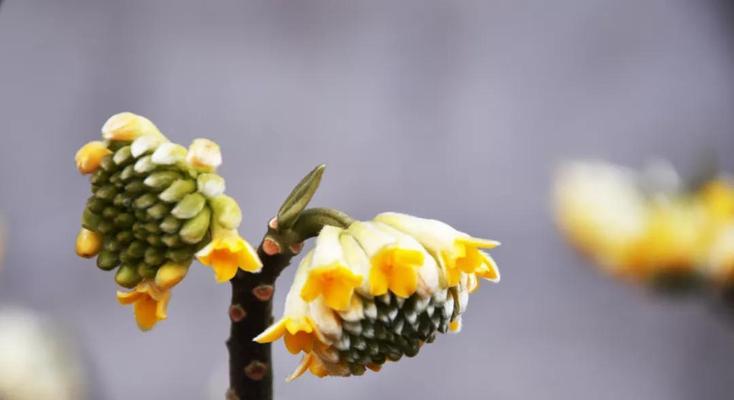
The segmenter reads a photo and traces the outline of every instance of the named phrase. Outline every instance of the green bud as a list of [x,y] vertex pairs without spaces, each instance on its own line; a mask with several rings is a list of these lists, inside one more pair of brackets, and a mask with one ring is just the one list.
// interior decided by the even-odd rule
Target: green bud
[[164,254],[161,250],[151,247],[146,249],[144,256],[145,263],[151,265],[157,265],[155,266],[161,265],[164,261]]
[[109,172],[114,170],[116,169],[116,165],[114,163],[112,155],[107,155],[102,159],[100,163],[100,167],[105,171]]
[[168,247],[174,247],[178,246],[182,244],[181,240],[179,236],[175,234],[170,234],[168,235],[163,235],[161,238],[162,242]]
[[117,207],[126,207],[129,205],[129,201],[127,205],[126,202],[129,199],[122,193],[118,193],[114,198],[112,201],[112,204]]
[[144,229],[142,230],[137,230],[133,231],[133,237],[138,240],[143,241],[147,240],[148,233]]
[[142,276],[138,272],[136,267],[129,264],[123,264],[118,270],[115,276],[115,280],[117,284],[121,286],[129,289],[133,288],[142,280]]
[[125,186],[125,191],[128,193],[132,194],[136,194],[144,192],[146,188],[142,181],[138,180],[134,180],[136,181],[132,181]]
[[149,235],[146,237],[146,241],[150,246],[157,247],[163,247],[164,245],[161,238],[159,236],[155,235]]
[[226,229],[235,229],[239,227],[242,219],[242,214],[239,206],[235,200],[229,196],[225,195],[221,195],[211,199],[211,204],[214,214],[214,220],[218,224]]
[[122,246],[119,242],[113,239],[109,239],[105,238],[103,246],[104,249],[109,251],[115,253],[119,252],[121,250]]
[[193,253],[190,249],[186,248],[180,248],[176,249],[170,249],[166,251],[165,256],[172,261],[178,263],[184,263],[189,261],[193,258]]
[[119,172],[115,172],[117,173],[112,174],[109,179],[109,182],[115,185],[120,185],[122,181],[120,177],[121,174]]
[[159,171],[151,174],[144,180],[144,184],[148,187],[158,190],[162,190],[167,188],[181,177],[179,173],[172,171]]
[[168,215],[170,211],[170,207],[164,203],[160,202],[147,209],[147,214],[151,217],[157,220],[162,219]]
[[220,195],[224,193],[225,187],[225,183],[224,179],[220,176],[216,174],[210,173],[202,173],[197,178],[197,184],[199,192],[208,198],[213,198]]
[[82,219],[81,223],[84,228],[94,231],[98,231],[98,226],[101,221],[101,217],[98,215],[92,212],[89,208],[85,208],[82,215]]
[[141,174],[146,173],[153,171],[157,166],[154,164],[150,155],[142,157],[134,164],[134,171]]
[[86,207],[92,212],[99,214],[106,207],[106,203],[104,201],[92,196],[87,201]]
[[143,226],[145,230],[149,233],[154,234],[158,234],[160,233],[160,229],[157,223],[155,222],[149,222],[144,225]]
[[123,165],[133,160],[131,152],[131,146],[124,146],[115,152],[113,156],[113,160],[115,164],[119,165]]
[[135,210],[134,213],[133,213],[136,219],[136,221],[147,221],[148,217],[148,215],[146,211],[144,210]]
[[132,226],[135,221],[134,215],[126,213],[124,214],[120,214],[115,217],[114,221],[116,226],[120,227],[121,228],[128,228]]
[[209,229],[211,218],[211,212],[208,207],[204,207],[195,217],[185,222],[179,234],[184,242],[189,244],[193,244],[197,243],[203,239]]
[[157,200],[156,196],[150,193],[146,193],[139,197],[134,201],[134,206],[139,209],[146,209],[149,207],[153,206],[157,201]]
[[136,174],[134,170],[134,165],[129,165],[124,168],[120,174],[120,177],[122,181],[126,182],[136,177]]
[[134,241],[127,247],[126,253],[129,257],[134,258],[142,258],[148,245],[141,241]]
[[158,269],[155,265],[152,265],[146,262],[144,263],[140,263],[137,270],[139,275],[144,278],[147,279],[154,279]]
[[166,233],[171,234],[178,232],[181,226],[181,220],[178,219],[171,215],[167,215],[163,220],[160,225],[161,230]]
[[117,216],[118,212],[118,210],[114,207],[106,207],[102,212],[102,217],[106,219],[113,219]]
[[112,233],[115,229],[113,222],[103,219],[104,220],[100,220],[97,226],[97,231],[102,234],[105,235]]
[[131,231],[124,231],[120,232],[115,236],[116,240],[120,242],[125,244],[129,243],[134,239],[133,235]]
[[109,173],[103,169],[100,168],[90,176],[90,181],[93,185],[97,185],[105,183],[108,179],[109,177]]
[[167,189],[160,193],[159,198],[163,201],[170,203],[177,202],[181,201],[187,194],[193,193],[196,189],[196,185],[193,181],[189,180],[182,179],[178,179],[170,185]]
[[119,258],[117,253],[107,250],[102,250],[99,254],[97,258],[97,266],[101,269],[107,271],[111,270],[118,266],[120,262]]
[[112,201],[117,194],[117,190],[115,186],[111,184],[106,185],[102,186],[96,190],[94,194],[98,198],[102,200],[108,201]]
[[177,204],[171,212],[175,217],[182,219],[188,219],[193,217],[199,213],[205,206],[206,200],[203,195],[196,193],[191,194],[187,195],[179,202]]

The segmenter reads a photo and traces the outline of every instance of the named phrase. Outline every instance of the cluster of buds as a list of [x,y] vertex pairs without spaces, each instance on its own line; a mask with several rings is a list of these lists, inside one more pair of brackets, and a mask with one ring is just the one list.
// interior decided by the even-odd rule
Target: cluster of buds
[[222,160],[219,145],[207,139],[197,139],[187,148],[169,141],[149,119],[130,113],[121,113],[113,116],[102,127],[103,141],[93,141],[83,146],[76,154],[76,166],[81,173],[90,175],[92,196],[88,200],[82,215],[82,227],[76,242],[77,255],[87,258],[96,257],[97,266],[104,271],[116,270],[115,279],[118,285],[132,291],[118,291],[117,296],[121,304],[133,304],[138,325],[143,330],[151,329],[159,320],[166,318],[166,306],[170,297],[170,290],[183,279],[195,256],[201,263],[212,267],[218,282],[228,282],[240,269],[257,273],[262,265],[255,251],[237,232],[242,216],[237,202],[225,194],[225,181],[216,171]]
[[711,177],[696,185],[685,186],[672,168],[655,168],[643,173],[600,162],[577,162],[566,166],[560,170],[555,183],[555,208],[558,224],[570,241],[602,267],[616,276],[662,288],[679,289],[704,286],[714,288],[717,293],[731,292],[734,288],[734,182],[722,176]]
[[467,306],[469,294],[477,288],[479,277],[498,283],[499,273],[494,260],[481,249],[490,249],[498,245],[497,241],[475,238],[456,230],[443,222],[394,213],[384,213],[367,222],[355,221],[345,227],[325,226],[318,235],[315,246],[300,263],[292,286],[287,296],[283,317],[256,338],[262,344],[282,338],[287,349],[293,354],[304,353],[303,360],[288,380],[294,379],[308,371],[319,377],[361,375],[368,369],[378,371],[386,361],[396,361],[405,356],[415,356],[423,344],[432,342],[438,334],[461,329],[461,316]]

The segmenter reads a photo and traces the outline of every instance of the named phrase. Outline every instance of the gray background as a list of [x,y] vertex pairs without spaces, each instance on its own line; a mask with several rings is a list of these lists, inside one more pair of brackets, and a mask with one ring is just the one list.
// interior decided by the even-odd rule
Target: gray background
[[[725,399],[734,392],[734,328],[698,302],[669,302],[600,277],[572,252],[556,234],[549,211],[548,192],[553,165],[568,157],[597,156],[639,167],[651,155],[667,156],[687,171],[711,148],[732,172],[734,83],[731,31],[721,2],[673,0],[467,1],[193,1],[7,0],[0,10],[0,205],[10,226],[9,249],[0,280],[0,301],[33,307],[64,321],[85,348],[97,399],[204,398],[213,375],[224,373],[229,287],[215,285],[211,271],[198,265],[174,294],[168,320],[146,335],[136,331],[131,309],[115,304],[113,277],[74,255],[73,242],[89,184],[74,169],[73,156],[79,146],[97,137],[101,124],[111,114],[127,109],[148,116],[176,141],[187,143],[198,135],[213,138],[223,145],[228,192],[240,200],[246,214],[242,233],[255,243],[290,186],[315,164],[326,161],[329,169],[314,204],[338,207],[362,219],[390,209],[443,219],[468,232],[501,240],[505,244],[494,253],[504,273],[501,285],[485,285],[471,300],[463,334],[441,338],[415,358],[387,366],[381,373],[348,380],[306,378],[290,384],[280,383],[298,361],[278,345],[275,350],[277,398],[368,399],[424,398],[503,399]],[[280,282],[278,311],[293,269]]]

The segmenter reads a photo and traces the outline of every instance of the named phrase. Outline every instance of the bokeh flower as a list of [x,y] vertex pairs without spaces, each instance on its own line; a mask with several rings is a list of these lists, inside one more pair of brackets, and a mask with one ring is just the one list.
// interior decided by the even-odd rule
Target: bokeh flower
[[136,318],[141,329],[149,329],[159,320],[165,318],[165,307],[170,296],[170,289],[182,279],[195,256],[214,268],[217,281],[223,282],[232,278],[238,267],[250,272],[258,272],[261,264],[255,251],[237,232],[242,218],[240,208],[234,200],[224,194],[224,179],[211,168],[202,172],[202,164],[213,160],[218,164],[222,162],[219,147],[213,142],[197,138],[196,143],[207,143],[204,150],[194,143],[191,148],[197,155],[190,157],[186,147],[170,142],[149,119],[132,113],[120,113],[111,117],[102,128],[103,141],[90,142],[77,153],[75,160],[80,171],[89,174],[92,192],[82,215],[82,229],[77,238],[76,251],[82,257],[97,257],[97,266],[103,270],[116,270],[115,277],[117,284],[132,291],[118,293],[118,299],[124,304],[135,304]]
[[301,261],[288,294],[283,316],[254,340],[263,344],[282,338],[289,352],[305,354],[300,364],[288,379],[292,380],[308,371],[318,377],[360,375],[368,369],[378,371],[385,362],[415,356],[423,345],[434,341],[438,333],[459,330],[470,292],[476,289],[478,276],[497,282],[500,278],[495,263],[480,249],[495,247],[498,242],[474,238],[440,222],[399,214],[380,214],[373,221],[355,221],[345,228],[326,226],[320,231],[314,248]]
[[[681,182],[675,171],[669,168],[665,179],[655,174],[640,172],[601,162],[574,162],[559,168],[554,185],[554,202],[556,219],[561,230],[576,247],[608,272],[629,280],[651,284],[666,283],[694,283],[702,279],[709,282],[722,280],[729,275],[729,252],[732,247],[729,230],[734,222],[734,183],[721,176],[715,177],[692,189],[671,182]],[[661,180],[666,180],[669,184],[660,184]]]

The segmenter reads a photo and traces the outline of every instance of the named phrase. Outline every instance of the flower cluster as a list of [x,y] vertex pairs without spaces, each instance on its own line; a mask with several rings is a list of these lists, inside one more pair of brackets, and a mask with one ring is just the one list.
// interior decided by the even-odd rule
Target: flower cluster
[[479,277],[498,283],[499,272],[493,259],[484,251],[500,244],[495,241],[475,238],[456,230],[443,222],[394,213],[384,213],[367,222],[355,221],[346,228],[325,226],[317,236],[315,248],[305,256],[297,270],[293,284],[287,296],[283,317],[256,338],[259,343],[267,343],[283,338],[286,347],[292,354],[305,353],[302,362],[289,379],[294,379],[308,371],[319,377],[330,375],[340,376],[361,375],[367,368],[377,371],[387,361],[397,361],[403,356],[414,357],[423,344],[432,342],[438,333],[460,330],[461,315],[466,308],[469,294],[477,288]]
[[651,173],[642,173],[599,162],[577,162],[563,167],[557,177],[555,187],[555,202],[557,221],[569,240],[598,264],[613,274],[628,279],[653,284],[707,282],[719,288],[734,288],[734,182],[722,176],[711,178],[693,188],[686,189],[672,168],[657,168]]
[[225,180],[215,172],[222,161],[219,145],[207,139],[197,139],[187,148],[169,141],[149,119],[129,112],[112,115],[102,128],[102,141],[93,141],[83,146],[77,153],[75,159],[78,171],[90,175],[92,196],[88,200],[82,216],[82,228],[77,237],[76,251],[79,256],[87,258],[96,257],[98,267],[104,271],[114,270],[117,284],[132,291],[118,291],[117,296],[120,304],[133,304],[138,326],[144,330],[151,329],[158,321],[166,318],[166,308],[172,288],[184,278],[195,255],[203,264],[213,267],[217,282],[229,281],[237,272],[238,268],[251,272],[258,272],[262,265],[255,251],[237,232],[242,216],[236,200],[224,194]]

